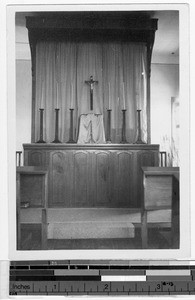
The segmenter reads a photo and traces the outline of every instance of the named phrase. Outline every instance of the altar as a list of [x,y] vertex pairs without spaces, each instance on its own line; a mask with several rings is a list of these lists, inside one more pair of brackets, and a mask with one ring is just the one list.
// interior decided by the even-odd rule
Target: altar
[[24,144],[24,162],[25,166],[41,166],[48,169],[48,207],[91,207],[140,208],[140,204],[142,177],[141,167],[146,166],[158,166],[159,154],[159,145],[150,145],[144,144],[140,145],[134,144],[72,144],[37,144]]

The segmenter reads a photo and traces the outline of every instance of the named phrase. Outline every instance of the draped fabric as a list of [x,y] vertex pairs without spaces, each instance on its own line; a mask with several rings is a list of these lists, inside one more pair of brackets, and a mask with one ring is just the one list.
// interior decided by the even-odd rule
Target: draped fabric
[[[78,136],[80,115],[89,113],[102,114],[106,134],[107,128],[107,109],[111,109],[111,138],[113,143],[119,143],[121,140],[122,118],[122,109],[126,109],[126,135],[128,142],[132,143],[136,141],[137,133],[137,109],[141,109],[142,135],[142,140],[147,141],[147,130],[146,75],[146,49],[145,45],[141,43],[119,42],[109,42],[105,43],[95,42],[38,42],[36,49],[36,92],[35,115],[35,141],[39,140],[39,127],[40,125],[39,108],[44,108],[44,138],[46,142],[51,142],[54,140],[55,128],[55,108],[59,108],[59,139],[63,142],[67,142],[69,138],[70,120],[70,108],[74,109],[73,117],[74,131],[74,137],[77,141]],[[93,111],[90,111],[90,87],[84,82],[89,80],[91,75],[97,83],[94,84],[93,95]]]
[[102,144],[106,142],[105,137],[104,127],[103,120],[103,115],[101,114],[93,114],[89,113],[80,116],[80,122],[79,130],[78,139],[77,143],[81,144],[90,143],[94,144],[92,143]]

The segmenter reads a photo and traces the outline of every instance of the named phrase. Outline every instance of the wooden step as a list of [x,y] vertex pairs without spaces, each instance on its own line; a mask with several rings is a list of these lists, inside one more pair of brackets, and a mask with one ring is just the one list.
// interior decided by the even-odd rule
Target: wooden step
[[111,238],[130,238],[134,237],[134,226],[130,220],[129,209],[103,208],[76,208],[58,209],[49,209],[47,221],[48,221],[48,239],[70,239]]
[[[134,226],[141,226],[141,211],[137,209],[119,208],[47,208],[47,237],[50,239],[68,239],[113,238],[134,238]],[[25,224],[34,223],[42,223],[41,209],[30,208],[26,208],[21,210],[21,223]],[[171,210],[161,210],[157,211],[152,211],[148,213],[148,224],[151,225],[156,223],[157,221],[162,223],[171,221]]]
[[82,222],[77,222],[49,223],[48,228],[48,239],[88,239],[109,238],[134,238],[134,225],[128,221],[128,223],[124,222],[90,222],[84,221]]
[[[80,221],[85,220],[87,214],[88,220],[95,221],[97,214],[100,221],[120,221],[121,217],[124,221],[139,224],[141,224],[141,209],[126,209],[106,208],[102,209],[97,208],[91,209],[93,208],[47,208],[47,219],[49,223],[56,222],[74,222],[75,220]],[[20,222],[24,224],[34,223],[36,224],[41,223],[41,208],[26,208],[21,210],[20,218],[21,218]],[[165,222],[171,222],[171,209],[167,210],[157,210],[148,212],[148,223]]]
[[[136,210],[125,208],[119,209],[121,208],[103,208],[99,207],[101,208],[49,208],[47,214],[47,219],[49,223],[52,222],[78,222],[88,221],[95,222],[93,221],[102,222],[131,222],[136,221],[138,216],[137,215],[138,210]],[[140,210],[139,213],[140,215]]]

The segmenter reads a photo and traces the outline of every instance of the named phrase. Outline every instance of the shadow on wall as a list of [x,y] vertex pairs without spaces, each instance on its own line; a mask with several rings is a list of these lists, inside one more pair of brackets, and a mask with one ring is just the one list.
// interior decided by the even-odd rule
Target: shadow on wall
[[167,135],[165,135],[161,137],[160,142],[160,151],[165,151],[167,155],[167,167],[175,167],[179,166],[180,163],[179,158],[179,148],[174,138],[175,137],[170,137]]

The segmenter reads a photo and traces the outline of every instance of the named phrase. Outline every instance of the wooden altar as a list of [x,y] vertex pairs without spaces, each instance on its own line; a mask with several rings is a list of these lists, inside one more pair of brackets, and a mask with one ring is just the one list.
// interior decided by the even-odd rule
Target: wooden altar
[[141,168],[144,166],[158,166],[159,158],[159,145],[152,145],[144,144],[140,145],[134,144],[87,144],[83,145],[73,144],[24,144],[24,166],[40,166],[48,168],[48,207],[91,207],[140,208],[141,187],[142,179],[142,172]]

